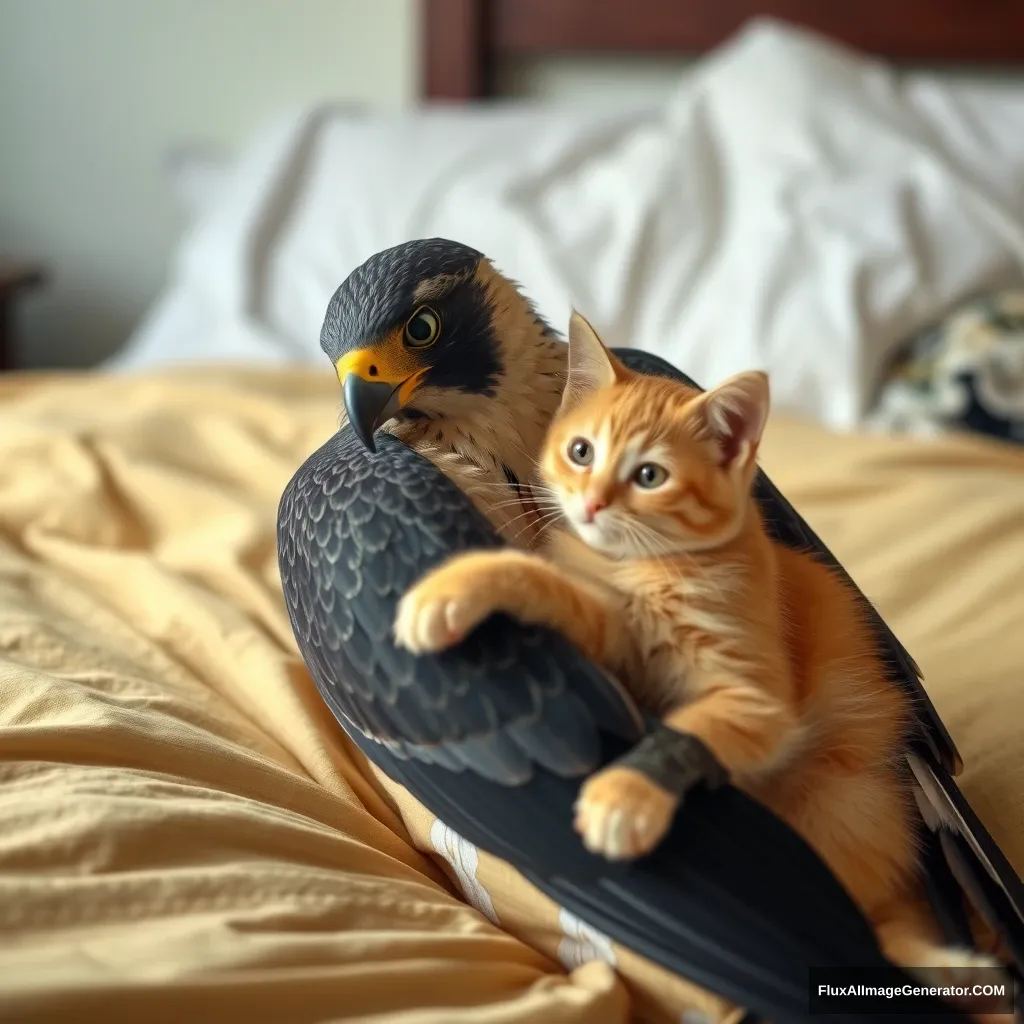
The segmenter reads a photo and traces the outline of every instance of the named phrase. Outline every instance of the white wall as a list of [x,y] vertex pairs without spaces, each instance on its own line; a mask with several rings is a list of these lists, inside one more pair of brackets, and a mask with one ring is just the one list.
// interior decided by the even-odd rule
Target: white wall
[[498,69],[496,87],[502,95],[512,95],[526,99],[577,105],[590,105],[606,103],[643,105],[662,100],[679,87],[682,75],[694,62],[692,58],[674,55],[622,56],[580,56],[565,56],[514,58],[506,61]]
[[385,110],[412,102],[418,77],[416,0],[0,0],[0,253],[41,258],[52,270],[52,284],[22,310],[23,362],[34,366],[90,364],[117,348],[163,283],[169,257],[184,222],[163,169],[167,152],[181,143],[200,143],[230,152],[267,118],[288,107],[327,98],[363,101]]

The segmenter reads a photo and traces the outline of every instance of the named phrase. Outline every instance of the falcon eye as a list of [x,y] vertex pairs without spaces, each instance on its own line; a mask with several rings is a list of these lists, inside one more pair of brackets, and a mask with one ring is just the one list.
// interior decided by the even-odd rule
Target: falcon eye
[[640,466],[636,471],[634,475],[634,481],[640,487],[646,489],[654,489],[660,486],[664,483],[668,476],[667,471],[662,467],[652,463],[647,463]]
[[440,335],[440,319],[437,312],[425,306],[418,309],[406,324],[404,341],[407,346],[415,348],[426,348],[433,344]]
[[593,449],[589,442],[582,438],[575,438],[570,444],[568,450],[568,457],[574,463],[581,466],[587,466],[591,464],[594,456]]

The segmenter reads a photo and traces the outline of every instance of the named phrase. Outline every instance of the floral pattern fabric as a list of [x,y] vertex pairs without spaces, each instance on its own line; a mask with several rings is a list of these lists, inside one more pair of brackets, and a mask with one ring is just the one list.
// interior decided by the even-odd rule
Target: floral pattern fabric
[[1024,289],[1014,289],[976,299],[953,311],[947,318],[914,338],[896,361],[882,387],[877,405],[866,419],[868,427],[898,434],[932,435],[960,430],[984,435],[1016,444],[1024,444]]

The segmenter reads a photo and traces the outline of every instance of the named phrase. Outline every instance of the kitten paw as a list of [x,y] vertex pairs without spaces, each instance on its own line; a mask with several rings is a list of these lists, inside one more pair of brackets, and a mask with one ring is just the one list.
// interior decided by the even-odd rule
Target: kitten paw
[[399,604],[394,629],[394,633],[397,644],[416,654],[437,652],[455,645],[467,634],[480,618],[465,600],[451,596],[419,592],[418,588],[406,595]]
[[[931,950],[928,954],[915,958],[916,962],[905,969],[923,985],[971,989],[976,985],[985,986],[1000,984],[1008,986],[1008,991],[1013,992],[1013,978],[1006,968],[996,957],[959,947],[939,947]],[[980,1012],[964,1000],[952,996],[948,1001],[968,1012],[978,1024],[1019,1024],[1020,1016],[1016,1013],[1002,1013]]]
[[416,654],[435,653],[454,646],[496,609],[488,598],[489,578],[478,572],[469,571],[456,561],[428,575],[410,589],[399,602],[394,625],[394,636],[398,645]]
[[576,803],[574,827],[581,836],[587,849],[610,860],[627,860],[642,856],[652,851],[667,832],[678,804],[678,799],[636,771],[625,767],[612,767],[594,774],[583,785]]

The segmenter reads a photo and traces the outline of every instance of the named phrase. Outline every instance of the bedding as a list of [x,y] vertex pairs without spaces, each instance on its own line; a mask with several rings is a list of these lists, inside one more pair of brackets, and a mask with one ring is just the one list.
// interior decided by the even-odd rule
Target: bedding
[[125,351],[108,366],[125,372],[190,360],[321,364],[317,338],[328,299],[341,280],[370,254],[410,238],[441,235],[477,246],[523,286],[554,325],[565,324],[574,304],[616,345],[635,345],[663,356],[707,387],[738,370],[760,367],[771,373],[776,405],[844,430],[857,424],[874,401],[885,369],[904,341],[977,293],[1019,284],[1024,266],[1024,87],[903,72],[794,28],[762,20],[688,70],[666,98],[608,108],[507,103],[479,109],[440,109],[385,115],[326,107],[301,111],[265,127],[218,181],[218,187],[178,253],[172,280]]
[[[130,375],[29,375],[0,379],[0,1017],[29,1022],[213,1019],[301,1022],[354,1019],[392,1024],[678,1021],[680,1005],[727,1018],[682,985],[670,991],[604,937],[539,899],[520,879],[459,839],[370,771],[322,704],[297,656],[279,592],[274,535],[277,499],[293,470],[337,426],[337,383],[314,369],[242,369],[210,366]],[[782,415],[769,424],[764,467],[870,596],[924,670],[925,683],[964,758],[963,790],[1018,872],[1024,871],[1024,755],[1018,730],[1022,715],[1020,622],[1024,621],[1024,448],[976,437],[898,438],[835,432],[804,418]]]
[[916,336],[896,356],[882,386],[878,402],[866,419],[866,425],[882,432],[928,435],[955,430],[968,431],[1018,444],[1024,443],[1024,290],[1016,289],[981,297],[958,308],[940,322]]

